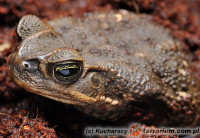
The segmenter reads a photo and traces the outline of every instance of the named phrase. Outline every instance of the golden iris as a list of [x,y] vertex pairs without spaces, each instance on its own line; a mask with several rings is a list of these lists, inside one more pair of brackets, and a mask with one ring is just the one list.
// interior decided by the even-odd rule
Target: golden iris
[[81,68],[79,64],[75,63],[67,63],[63,64],[57,64],[59,65],[55,66],[54,71],[55,78],[59,81],[67,83],[69,82],[69,83],[74,81],[79,77],[81,70]]

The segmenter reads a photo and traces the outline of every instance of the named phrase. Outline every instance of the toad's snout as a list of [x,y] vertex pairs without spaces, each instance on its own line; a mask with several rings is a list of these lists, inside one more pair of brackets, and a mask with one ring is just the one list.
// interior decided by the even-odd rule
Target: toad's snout
[[12,54],[8,59],[8,74],[16,83],[20,84],[26,82],[34,82],[35,78],[33,77],[36,76],[38,74],[39,66],[40,63],[39,60],[35,59],[27,60],[23,60],[17,59],[19,58],[15,55],[17,54]]

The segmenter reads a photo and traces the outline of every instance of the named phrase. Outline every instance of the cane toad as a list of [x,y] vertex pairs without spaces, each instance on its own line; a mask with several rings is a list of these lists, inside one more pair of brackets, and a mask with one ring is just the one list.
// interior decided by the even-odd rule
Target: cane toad
[[[193,78],[190,74],[190,69],[191,55],[185,54],[181,49],[181,43],[173,38],[167,30],[151,21],[151,17],[143,14],[139,15],[122,10],[118,12],[102,13],[87,13],[84,17],[76,19],[71,17],[52,20],[46,23],[42,21],[37,17],[33,15],[28,15],[23,17],[18,24],[16,32],[20,39],[17,48],[11,55],[9,59],[8,69],[10,74],[17,84],[29,91],[67,104],[72,104],[76,105],[78,109],[92,116],[103,119],[115,119],[125,114],[127,110],[132,111],[139,109],[140,113],[154,113],[157,109],[160,113],[166,111],[164,118],[175,122],[188,124],[193,122],[197,113],[197,107],[198,89]],[[159,116],[159,113],[154,115],[155,118]]]

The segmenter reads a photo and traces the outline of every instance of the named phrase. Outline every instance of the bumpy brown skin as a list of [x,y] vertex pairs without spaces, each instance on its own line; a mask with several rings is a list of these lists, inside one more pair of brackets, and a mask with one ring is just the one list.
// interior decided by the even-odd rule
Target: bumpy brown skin
[[[148,112],[157,110],[162,112],[166,112],[165,116],[160,121],[168,119],[172,122],[187,124],[193,123],[197,112],[197,105],[198,90],[188,68],[191,61],[190,55],[185,55],[181,50],[179,42],[171,37],[168,31],[150,21],[151,17],[144,15],[138,15],[124,11],[120,11],[117,13],[112,12],[108,13],[91,13],[80,19],[64,18],[51,21],[44,23],[38,18],[33,15],[28,15],[22,18],[17,28],[17,33],[21,40],[18,49],[10,56],[10,60],[8,67],[10,74],[19,85],[32,92],[55,100],[69,104],[75,104],[81,110],[90,115],[104,119],[117,119],[128,111],[135,110],[135,106],[148,105],[141,109]],[[64,83],[57,80],[52,72],[52,64],[61,63],[64,61],[74,61],[79,63],[82,69],[81,73],[77,79],[70,83]],[[158,113],[156,117],[160,118]]]

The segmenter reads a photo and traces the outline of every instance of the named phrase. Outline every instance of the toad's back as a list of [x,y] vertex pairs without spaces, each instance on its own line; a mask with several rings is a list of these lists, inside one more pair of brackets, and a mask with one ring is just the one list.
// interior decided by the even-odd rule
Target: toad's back
[[[14,70],[13,76],[17,83],[31,91],[39,94],[62,102],[83,105],[78,108],[89,114],[101,118],[117,118],[123,114],[125,110],[130,109],[134,112],[139,112],[147,114],[151,112],[156,115],[155,111],[160,112],[157,108],[163,109],[167,112],[161,120],[170,116],[172,121],[180,122],[180,120],[185,119],[185,123],[192,123],[197,113],[197,101],[195,97],[197,94],[197,88],[188,68],[191,57],[182,52],[180,47],[180,43],[172,38],[166,30],[150,21],[151,17],[144,15],[136,15],[123,10],[117,13],[101,13],[89,14],[80,19],[65,18],[49,21],[49,25],[42,22],[36,17],[32,16],[22,19],[18,27],[18,35],[22,38],[22,42],[19,51],[14,53],[11,57],[10,70]],[[30,67],[34,65],[34,72],[23,68],[24,62]],[[33,22],[39,20],[33,25],[26,25],[26,20]],[[16,67],[12,69],[13,64],[22,63],[21,67]],[[65,72],[63,77],[63,70],[68,71],[67,76]],[[68,76],[71,71],[73,76]],[[150,107],[149,103],[153,104]]]

